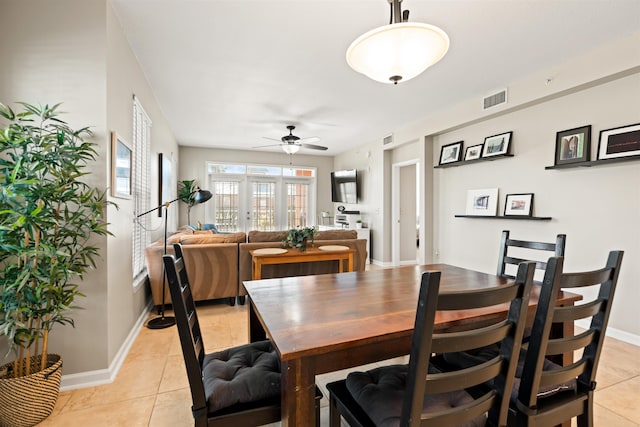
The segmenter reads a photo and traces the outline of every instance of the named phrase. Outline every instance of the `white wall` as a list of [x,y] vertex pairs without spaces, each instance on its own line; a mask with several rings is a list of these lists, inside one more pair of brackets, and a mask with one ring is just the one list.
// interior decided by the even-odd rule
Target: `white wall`
[[[481,143],[484,137],[507,131],[513,131],[512,147],[513,157],[435,170],[435,202],[437,217],[434,246],[440,253],[438,261],[493,273],[496,268],[501,229],[510,229],[513,237],[528,240],[554,241],[557,233],[566,233],[567,239],[565,267],[569,272],[603,267],[609,250],[620,249],[625,251],[619,282],[610,320],[610,328],[640,337],[640,326],[635,312],[640,295],[637,279],[640,275],[640,160],[589,167],[554,170],[545,170],[545,166],[553,165],[556,132],[587,125],[592,125],[592,159],[596,159],[599,131],[640,122],[640,73],[622,78],[446,133],[434,137],[433,153],[436,157],[442,145],[461,140],[468,146]],[[467,189],[499,188],[498,213],[503,214],[506,193],[534,193],[534,215],[554,217],[551,221],[491,220],[454,218],[454,214],[464,214]]]
[[[1,2],[0,23],[4,35],[0,40],[2,67],[0,74],[0,102],[13,105],[16,101],[52,104],[63,101],[62,110],[68,112],[62,118],[75,128],[90,126],[93,132],[91,140],[97,144],[99,159],[88,167],[92,173],[86,178],[89,184],[105,190],[110,184],[110,131],[116,131],[128,141],[132,142],[132,94],[137,93],[154,123],[152,132],[153,156],[160,152],[177,152],[177,144],[169,130],[143,74],[129,48],[107,0],[25,0]],[[100,250],[97,268],[87,273],[79,288],[87,296],[76,301],[83,309],[74,311],[75,328],[57,325],[50,336],[50,349],[64,357],[63,386],[68,383],[67,378],[73,377],[72,386],[88,381],[107,381],[114,372],[136,322],[144,312],[150,294],[146,285],[134,290],[131,269],[131,235],[133,216],[131,200],[115,199],[121,209],[110,208],[107,212],[108,227],[116,236],[95,238]],[[151,179],[154,187],[157,182],[157,166]],[[6,352],[0,347],[0,355]]]

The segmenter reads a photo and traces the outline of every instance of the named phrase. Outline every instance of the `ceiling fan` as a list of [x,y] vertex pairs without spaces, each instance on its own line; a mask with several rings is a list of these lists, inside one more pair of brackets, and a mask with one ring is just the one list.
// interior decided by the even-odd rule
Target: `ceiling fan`
[[329,149],[326,147],[309,143],[312,142],[316,142],[321,139],[318,137],[300,138],[292,133],[295,128],[295,125],[288,125],[289,134],[282,137],[280,140],[267,137],[262,138],[275,141],[282,141],[278,144],[255,147],[253,148],[259,148],[275,146],[279,146],[288,154],[293,154],[299,151],[300,148],[304,148],[323,151]]

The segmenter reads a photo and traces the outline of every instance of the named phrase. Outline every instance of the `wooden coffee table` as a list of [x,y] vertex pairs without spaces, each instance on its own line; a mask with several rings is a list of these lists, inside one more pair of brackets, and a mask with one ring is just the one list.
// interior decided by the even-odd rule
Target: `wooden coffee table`
[[[345,249],[339,249],[337,245],[335,250],[322,250],[316,247],[307,248],[305,252],[296,249],[263,248],[249,251],[252,257],[252,280],[262,279],[262,266],[272,264],[282,264],[299,263],[337,260],[339,264],[339,272],[353,272],[353,260],[355,249],[344,246]],[[286,252],[278,253],[265,253],[268,252],[276,252],[278,249]],[[346,260],[347,266],[345,271],[344,264]],[[266,249],[272,249],[272,251],[264,250]]]

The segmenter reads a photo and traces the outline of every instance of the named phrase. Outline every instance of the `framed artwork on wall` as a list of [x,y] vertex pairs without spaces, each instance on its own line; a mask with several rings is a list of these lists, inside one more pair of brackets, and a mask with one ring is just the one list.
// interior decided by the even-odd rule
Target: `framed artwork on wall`
[[466,215],[485,216],[494,216],[497,214],[497,210],[498,188],[493,188],[487,189],[468,190],[467,192]]
[[506,194],[504,216],[532,216],[533,200],[534,193],[525,193],[521,194]]
[[[159,157],[159,177],[158,206],[171,200],[171,174],[172,164],[171,159],[166,155],[160,152]],[[158,216],[161,217],[162,215],[162,209],[158,209]]]
[[558,132],[556,133],[555,165],[559,165],[571,163],[585,162],[590,160],[590,145],[591,125],[590,125]]
[[601,131],[598,146],[598,159],[607,159],[624,157],[640,155],[640,123],[617,128],[609,129]]
[[509,153],[510,147],[510,141],[512,137],[512,131],[503,133],[491,136],[485,138],[484,143],[482,154],[483,158],[501,155]]
[[466,161],[479,159],[481,156],[484,144],[479,144],[471,146],[470,146],[466,148],[464,160]]
[[463,141],[453,143],[441,146],[440,162],[439,163],[440,165],[457,162],[461,160],[461,156]]
[[111,143],[112,147],[111,166],[111,195],[114,197],[130,199],[132,195],[132,149],[115,131],[111,133],[112,139]]

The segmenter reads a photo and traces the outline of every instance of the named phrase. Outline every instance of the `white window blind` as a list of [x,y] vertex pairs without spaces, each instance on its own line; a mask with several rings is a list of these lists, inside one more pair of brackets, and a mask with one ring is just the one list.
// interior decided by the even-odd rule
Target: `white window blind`
[[[134,95],[133,102],[133,176],[132,188],[134,207],[134,216],[146,212],[149,208],[151,198],[149,180],[149,160],[150,154],[151,120],[136,97]],[[144,248],[150,244],[150,234],[149,230],[150,216],[146,215],[134,220],[132,240],[132,267],[134,283],[139,276],[145,273]]]

